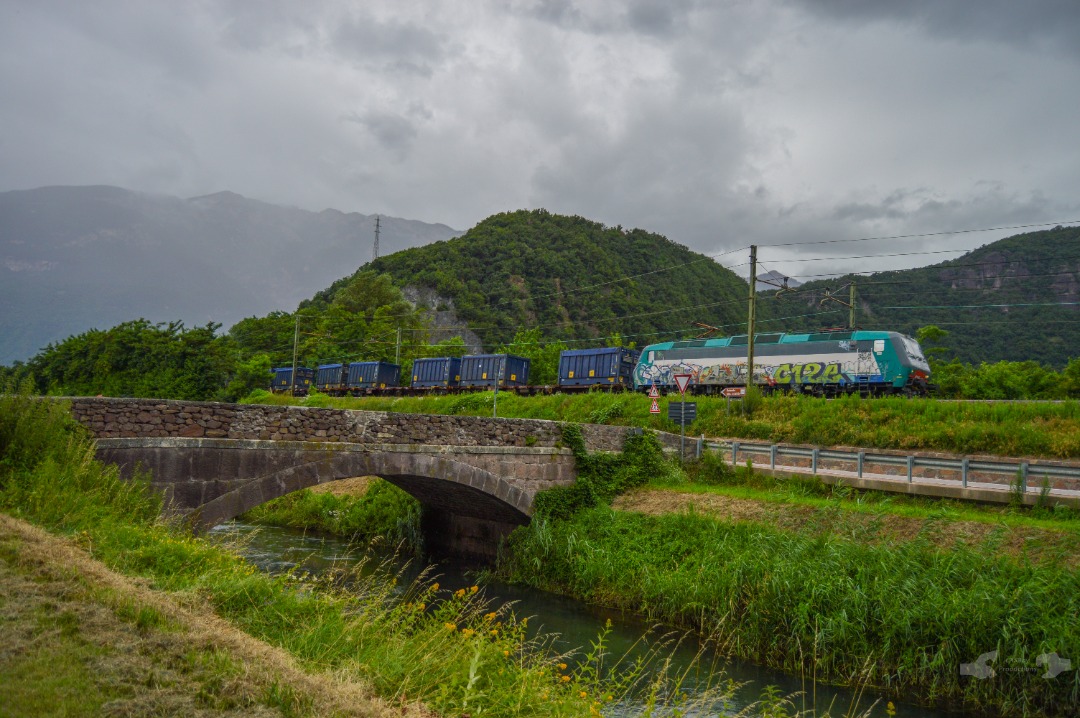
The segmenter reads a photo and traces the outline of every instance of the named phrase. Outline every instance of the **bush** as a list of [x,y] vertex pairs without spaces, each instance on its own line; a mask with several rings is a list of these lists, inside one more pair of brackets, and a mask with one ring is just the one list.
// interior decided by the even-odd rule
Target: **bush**
[[538,493],[534,500],[534,511],[537,516],[553,518],[566,518],[583,509],[609,503],[617,494],[652,481],[670,482],[685,481],[685,477],[678,468],[664,456],[662,446],[653,432],[630,433],[625,440],[622,452],[618,454],[590,453],[586,449],[581,427],[573,424],[562,425],[562,440],[574,453],[579,478],[573,485],[557,487]]

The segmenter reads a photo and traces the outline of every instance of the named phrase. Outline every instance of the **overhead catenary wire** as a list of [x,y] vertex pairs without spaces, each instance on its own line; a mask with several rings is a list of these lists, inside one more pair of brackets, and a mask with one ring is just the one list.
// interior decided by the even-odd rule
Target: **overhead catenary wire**
[[953,230],[901,235],[824,240],[814,240],[802,242],[797,242],[766,244],[758,244],[759,248],[766,247],[780,247],[870,241],[880,241],[931,237],[995,231],[1008,231],[1020,229],[1051,226],[1049,227],[1080,224],[1080,220],[1071,220],[996,227],[990,228]]

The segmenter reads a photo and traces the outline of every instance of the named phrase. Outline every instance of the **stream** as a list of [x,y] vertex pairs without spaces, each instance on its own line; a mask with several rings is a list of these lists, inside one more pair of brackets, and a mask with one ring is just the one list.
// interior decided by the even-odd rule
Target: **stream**
[[[565,596],[489,580],[481,584],[485,597],[495,606],[514,601],[514,613],[520,617],[529,616],[529,630],[552,635],[552,647],[559,653],[587,650],[609,620],[612,627],[606,641],[608,654],[614,657],[643,650],[642,635],[656,636],[673,632],[677,636],[684,633],[653,624],[634,614],[589,605]],[[781,695],[800,694],[791,699],[799,710],[816,709],[816,716],[867,715],[871,718],[886,718],[886,699],[870,694],[813,682],[744,661],[719,658],[707,649],[702,653],[697,638],[687,637],[664,652],[677,672],[686,669],[696,658],[708,665],[715,661],[723,670],[726,677],[746,685],[738,690],[729,708],[732,714],[758,700],[765,685],[777,686]],[[356,546],[339,537],[281,527],[231,521],[211,529],[210,535],[231,545],[256,567],[273,575],[298,569],[317,575],[334,567],[363,560]],[[474,567],[443,560],[433,570],[442,586],[450,590],[473,585],[477,579],[467,572]],[[977,714],[926,708],[894,701],[897,718],[960,718]],[[427,564],[402,561],[402,582],[407,585]],[[388,554],[368,554],[372,566],[394,557]],[[573,665],[573,656],[566,661]]]

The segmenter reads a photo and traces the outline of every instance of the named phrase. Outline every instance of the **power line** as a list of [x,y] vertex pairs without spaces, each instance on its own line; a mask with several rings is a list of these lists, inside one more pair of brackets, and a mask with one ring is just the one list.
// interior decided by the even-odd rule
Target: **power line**
[[979,229],[968,229],[915,234],[857,238],[769,244],[760,244],[759,247],[780,247],[851,242],[878,241],[929,237],[982,232],[1001,231],[1049,226],[1062,226],[1080,223],[1079,219],[1066,221],[1007,226]]
[[[990,260],[963,264],[939,265],[907,269],[878,270],[855,271],[840,273],[830,273],[811,275],[786,275],[790,278],[801,279],[809,279],[854,276],[862,276],[934,269],[941,270],[948,270],[962,268],[979,267],[1002,263]],[[1050,262],[1067,262],[1080,260],[1080,256],[1073,256],[1069,257],[1058,257],[1038,258],[1023,260],[1007,260],[1006,264],[1015,264],[1023,262],[1025,265],[1033,263]],[[1056,273],[1070,273],[1077,270],[1063,269]]]
[[[778,264],[819,261],[859,259],[929,255],[951,253],[963,253],[973,251],[972,249],[957,249],[953,250],[942,250],[885,254],[833,257],[826,257],[795,259],[784,259],[770,260]],[[901,270],[891,270],[894,271],[903,271]]]
[[920,309],[959,309],[982,308],[997,308],[1030,307],[1065,306],[1080,306],[1080,302],[1063,302],[1059,303],[1010,303],[978,305],[924,305],[902,306],[891,306],[877,307],[877,309],[892,309],[897,310]]

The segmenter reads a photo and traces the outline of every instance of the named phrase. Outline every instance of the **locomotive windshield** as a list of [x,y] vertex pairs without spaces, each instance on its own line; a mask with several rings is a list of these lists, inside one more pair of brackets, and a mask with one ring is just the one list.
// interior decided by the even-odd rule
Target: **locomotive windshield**
[[899,335],[905,351],[909,360],[914,367],[929,372],[930,370],[927,362],[917,341],[905,335]]

